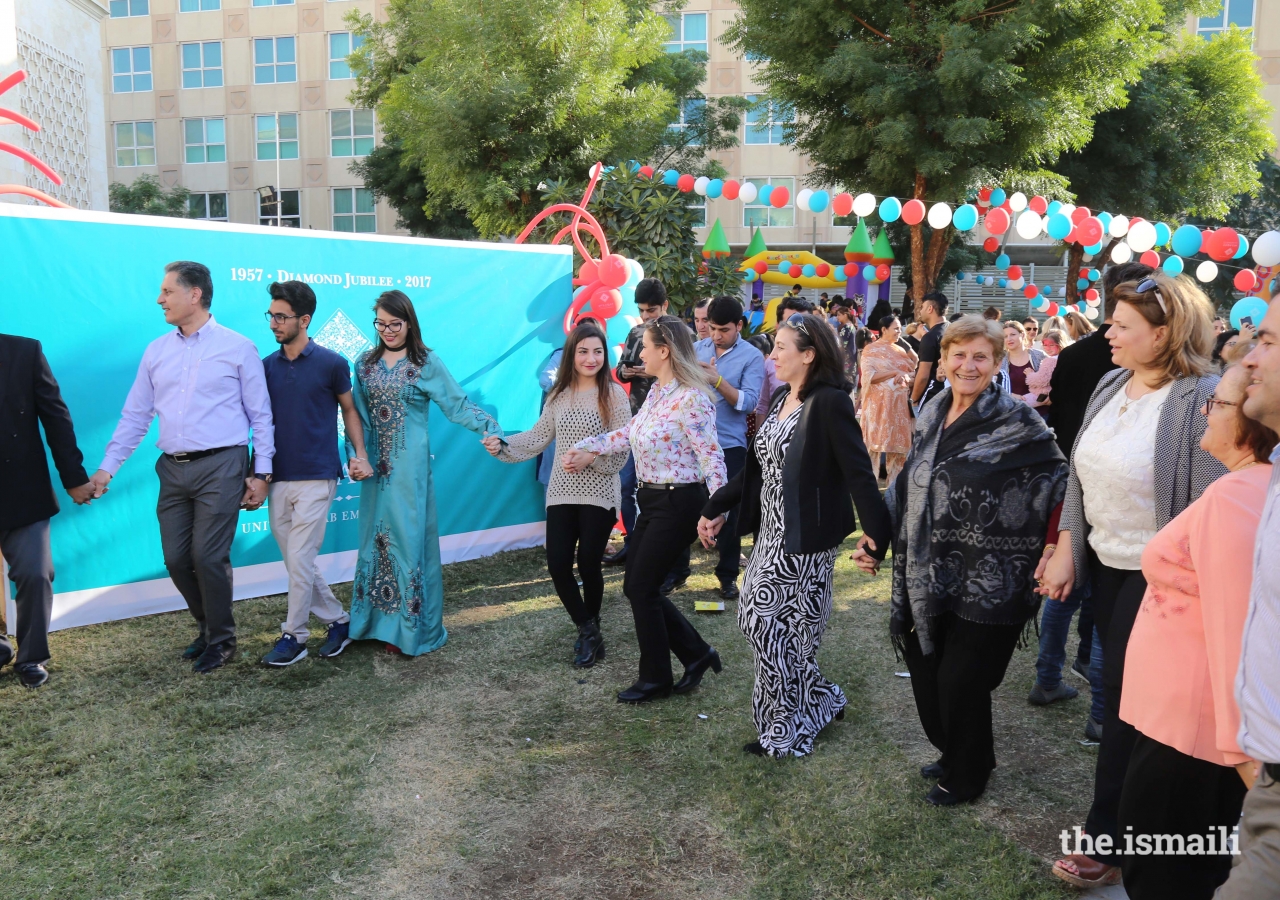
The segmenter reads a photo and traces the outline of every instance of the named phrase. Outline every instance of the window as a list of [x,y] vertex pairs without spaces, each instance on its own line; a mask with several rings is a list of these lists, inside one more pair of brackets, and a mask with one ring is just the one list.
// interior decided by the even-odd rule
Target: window
[[180,0],[179,12],[185,12],[220,10],[220,0]]
[[190,194],[188,198],[188,208],[192,218],[228,222],[227,192],[220,193],[202,193]]
[[1197,34],[1208,39],[1221,32],[1229,30],[1232,24],[1240,28],[1252,28],[1254,23],[1254,0],[1219,0],[1216,16],[1198,18]]
[[374,115],[372,110],[337,110],[331,112],[331,155],[335,157],[361,157],[369,155],[374,147]]
[[333,192],[333,230],[343,232],[376,233],[376,215],[375,200],[372,191],[366,188],[336,188]]
[[258,38],[254,40],[254,84],[292,83],[297,81],[295,42],[295,37]]
[[136,47],[134,48],[118,48],[112,50],[113,93],[143,92],[152,90],[151,47]]
[[219,87],[223,86],[222,51],[221,41],[201,43],[187,43],[181,45],[182,75],[182,88]]
[[253,0],[252,6],[257,7],[294,5],[294,0]]
[[677,53],[686,50],[699,50],[706,53],[708,49],[707,34],[707,13],[685,13],[665,16],[672,31],[670,39],[663,45],[666,52]]
[[[789,227],[795,225],[794,201],[790,200],[787,206],[778,209],[757,199],[754,203],[744,204],[743,223],[744,227]],[[794,177],[776,177],[774,178],[750,178],[746,181],[755,186],[758,190],[766,185],[783,186],[794,196]]]
[[[682,102],[677,121],[668,126],[670,132],[684,132],[691,125],[701,125],[705,112],[706,99],[687,99]],[[691,137],[687,144],[691,146],[696,146],[700,144],[700,140]]]
[[280,114],[276,115],[256,115],[256,137],[257,147],[256,160],[297,159],[299,154],[298,141],[298,114]]
[[694,227],[706,227],[706,198],[694,194],[686,206],[697,214],[694,222]]
[[191,164],[226,162],[225,120],[219,117],[209,119],[189,119],[184,121],[185,162]]
[[795,118],[790,108],[772,101],[762,100],[753,95],[748,95],[747,99],[756,105],[747,110],[745,144],[782,144],[784,136],[784,125],[792,123]]
[[353,77],[347,58],[355,50],[362,46],[364,42],[364,35],[354,35],[349,32],[342,32],[329,34],[329,79],[334,80],[349,79]]
[[149,0],[109,0],[110,17],[115,18],[135,16],[145,16],[149,14]]
[[115,123],[116,147],[116,167],[152,166],[156,164],[154,122]]
[[277,210],[277,204],[273,198],[264,198],[259,194],[260,220],[260,225],[283,227],[300,228],[300,203],[298,190],[283,190],[279,192],[280,197],[279,210]]

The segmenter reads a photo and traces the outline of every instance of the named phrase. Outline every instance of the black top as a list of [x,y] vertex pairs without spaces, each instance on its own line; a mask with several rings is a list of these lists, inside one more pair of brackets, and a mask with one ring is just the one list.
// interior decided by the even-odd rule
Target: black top
[[83,457],[76,443],[71,417],[38,341],[27,338],[0,334],[0,497],[0,531],[26,526],[51,517],[60,510],[53,487],[40,430],[41,424],[63,486],[69,489],[83,485],[90,480],[83,466]]
[[941,341],[947,322],[944,320],[929,329],[921,340],[918,356],[921,364],[928,363],[932,364],[930,370],[930,379],[921,398],[921,403],[926,402],[944,389],[944,382],[937,379],[941,355]]
[[655,379],[651,377],[641,376],[627,376],[623,374],[624,360],[631,360],[638,366],[642,347],[645,322],[633,327],[629,334],[615,372],[617,378],[620,382],[631,385],[629,398],[633,416],[637,414],[645,399]]
[[273,481],[340,480],[343,476],[338,441],[338,397],[351,392],[350,366],[344,357],[310,340],[297,358],[291,361],[281,349],[263,358],[264,371],[273,413],[275,446]]
[[[891,538],[890,519],[848,394],[831,385],[817,385],[805,400],[783,464],[784,546],[786,553],[816,554],[836,547],[858,527],[854,514],[855,504],[865,532],[877,545],[873,556],[883,560]],[[762,468],[753,444],[742,470],[708,500],[702,514],[711,520],[740,504],[738,527],[740,533],[756,533],[761,521]],[[771,397],[770,410],[780,408],[791,388],[785,384]]]
[[1059,447],[1069,459],[1076,438],[1081,428],[1090,398],[1103,376],[1119,367],[1112,362],[1110,344],[1105,337],[1110,325],[1104,324],[1098,330],[1063,349],[1058,356],[1050,384],[1050,411],[1049,422],[1054,430]]

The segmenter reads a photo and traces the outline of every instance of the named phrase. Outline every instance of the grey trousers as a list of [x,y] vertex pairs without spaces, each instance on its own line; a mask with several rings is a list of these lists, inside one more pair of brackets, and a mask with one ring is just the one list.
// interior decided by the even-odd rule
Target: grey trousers
[[18,528],[0,531],[0,552],[9,565],[9,577],[17,586],[15,601],[17,615],[15,626],[18,648],[15,665],[42,664],[49,662],[48,634],[51,617],[53,594],[52,584],[54,573],[50,542],[50,521],[46,519]]
[[1214,894],[1215,900],[1273,900],[1280,895],[1280,783],[1263,770],[1245,797],[1239,831],[1239,850],[1227,881]]
[[172,580],[184,598],[208,645],[235,641],[235,625],[232,613],[233,579],[230,552],[236,528],[249,465],[247,447],[234,447],[191,462],[180,463],[163,454],[155,464],[160,486],[157,508],[165,564]]

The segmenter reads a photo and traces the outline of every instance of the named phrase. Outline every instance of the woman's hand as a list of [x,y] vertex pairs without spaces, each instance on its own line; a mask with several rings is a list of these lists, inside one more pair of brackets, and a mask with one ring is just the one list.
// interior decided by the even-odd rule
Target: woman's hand
[[481,438],[481,442],[490,455],[496,458],[500,455],[502,447],[502,443],[501,439],[493,435],[489,435]]
[[878,549],[876,543],[869,536],[865,535],[858,540],[854,553],[850,556],[860,570],[871,575],[877,575],[881,560],[876,559],[867,552],[867,548],[873,551]]
[[372,467],[368,461],[357,457],[351,457],[348,462],[348,474],[352,481],[361,481],[366,479],[372,477],[374,473]]
[[726,515],[720,515],[714,519],[700,518],[698,525],[698,534],[704,549],[710,549],[716,545],[716,537],[726,521]]
[[568,451],[564,457],[563,466],[566,471],[575,474],[580,473],[593,463],[598,455],[585,450],[574,448]]
[[1261,767],[1259,763],[1253,760],[1249,760],[1234,766],[1248,789],[1252,789],[1258,775]]
[[1035,591],[1053,600],[1065,601],[1074,587],[1074,559],[1070,532],[1060,532],[1059,543],[1047,559],[1043,557],[1036,571],[1038,586]]

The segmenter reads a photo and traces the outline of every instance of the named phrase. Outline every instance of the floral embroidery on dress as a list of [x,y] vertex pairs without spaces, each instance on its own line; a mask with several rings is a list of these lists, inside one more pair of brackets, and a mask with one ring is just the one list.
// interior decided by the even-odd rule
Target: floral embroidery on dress
[[404,357],[389,369],[379,360],[370,362],[367,355],[360,363],[361,381],[367,396],[372,435],[372,443],[376,449],[377,463],[375,471],[380,487],[385,487],[392,470],[394,458],[404,448],[406,416],[405,405],[410,391],[414,388],[421,374],[420,368]]
[[391,549],[390,533],[385,525],[379,525],[373,537],[374,552],[372,561],[361,560],[354,577],[353,604],[362,606],[367,603],[375,609],[385,613],[396,613],[404,609],[408,616],[415,619],[420,615],[423,602],[423,575],[421,569],[417,569],[410,578],[407,587],[407,597],[402,597],[400,586],[400,566]]

